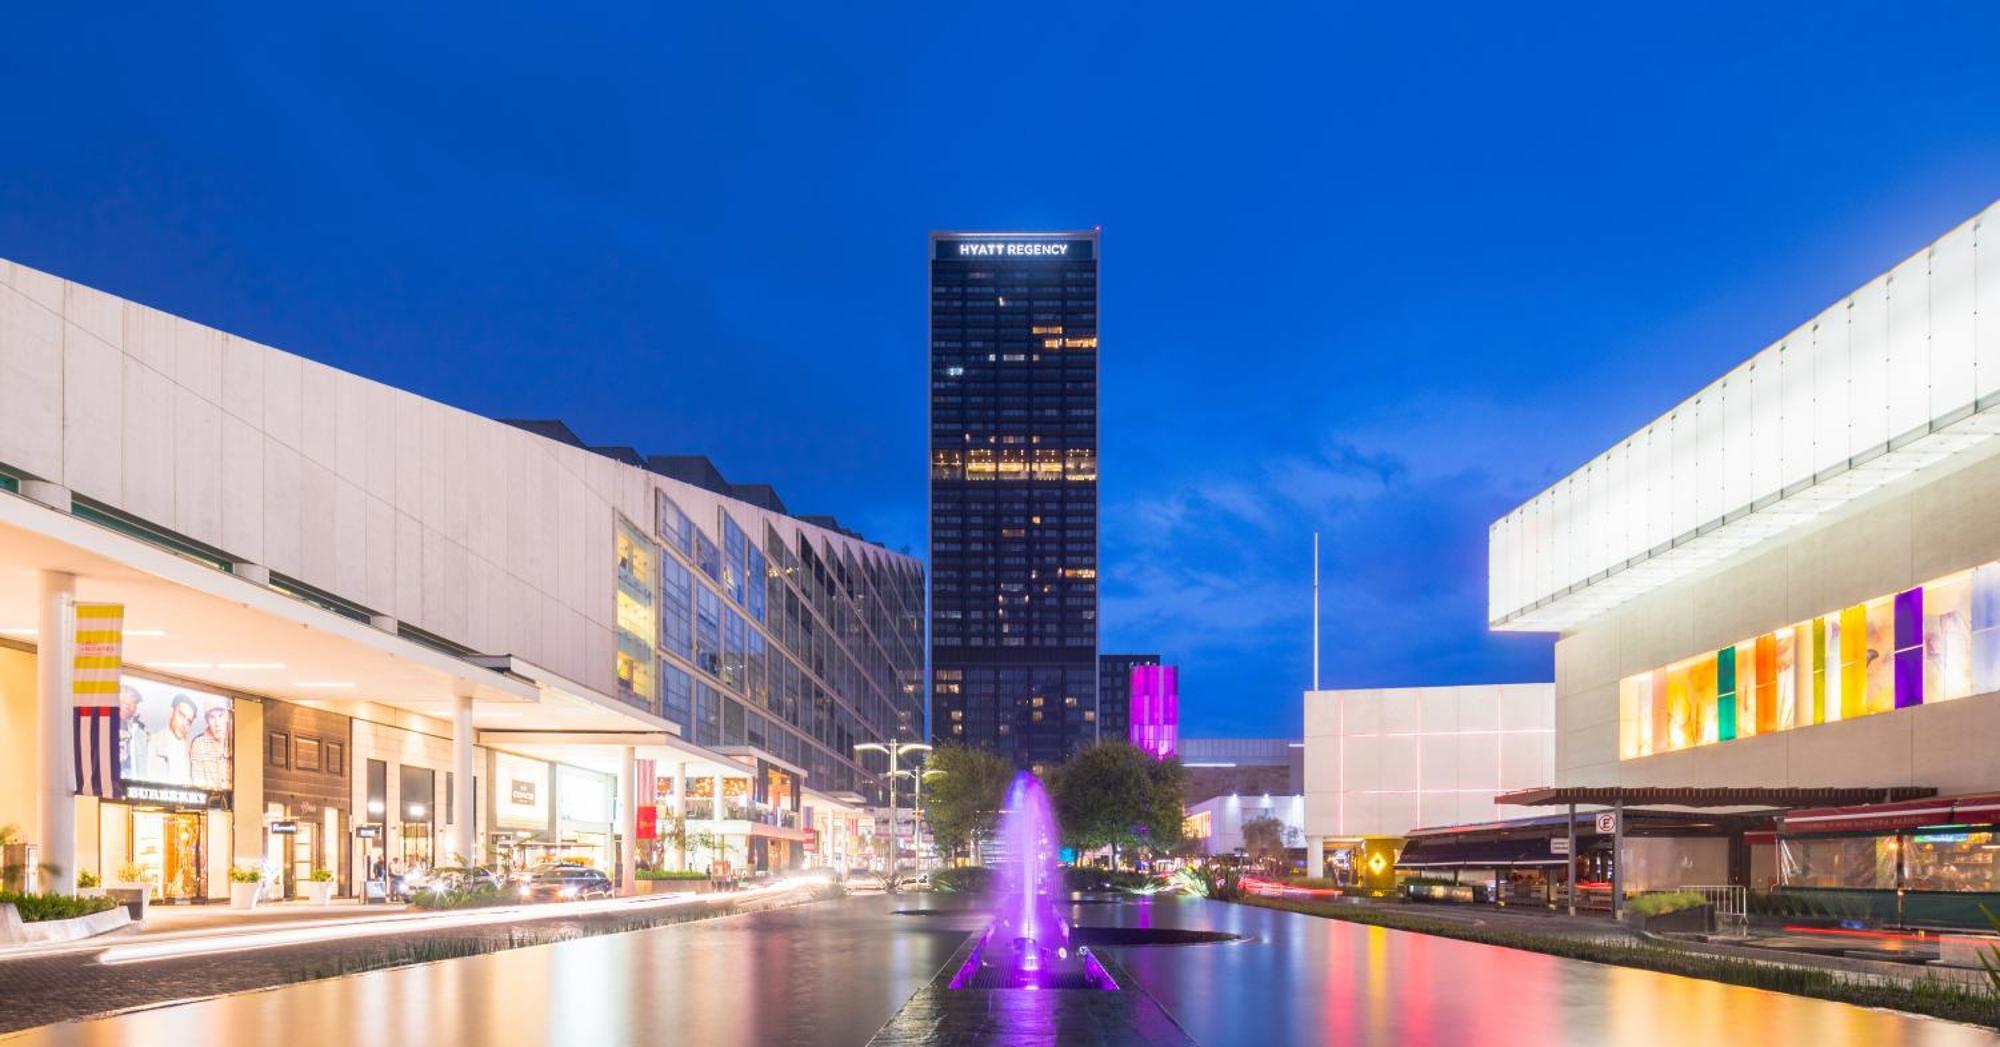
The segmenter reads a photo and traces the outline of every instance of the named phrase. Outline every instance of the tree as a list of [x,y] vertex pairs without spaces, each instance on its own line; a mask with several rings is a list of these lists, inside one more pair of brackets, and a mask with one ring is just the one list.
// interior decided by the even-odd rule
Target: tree
[[922,810],[936,844],[954,855],[966,852],[975,839],[991,833],[1016,771],[1010,762],[990,751],[959,745],[941,745],[927,758]]
[[1286,858],[1287,850],[1297,841],[1298,831],[1274,816],[1262,816],[1242,823],[1243,845],[1246,857],[1261,866],[1268,866],[1273,863],[1282,865]]
[[1120,740],[1093,745],[1078,752],[1070,761],[1046,774],[1048,788],[1065,844],[1081,851],[1110,846],[1115,860],[1120,847],[1165,851],[1181,841],[1183,825],[1182,791],[1185,773],[1177,760],[1157,760],[1142,750]]

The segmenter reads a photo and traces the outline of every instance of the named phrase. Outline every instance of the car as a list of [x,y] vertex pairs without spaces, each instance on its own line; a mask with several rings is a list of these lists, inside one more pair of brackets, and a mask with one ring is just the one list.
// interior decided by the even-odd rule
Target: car
[[863,871],[849,873],[842,883],[848,892],[858,893],[886,892],[888,888],[887,881],[881,874]]
[[420,886],[436,890],[471,890],[485,888],[500,890],[505,888],[506,882],[498,872],[485,867],[442,867],[431,870],[424,883],[411,885],[413,889]]
[[557,866],[537,872],[520,890],[523,900],[539,902],[578,900],[594,898],[608,898],[615,895],[615,889],[606,874],[596,869],[579,866]]

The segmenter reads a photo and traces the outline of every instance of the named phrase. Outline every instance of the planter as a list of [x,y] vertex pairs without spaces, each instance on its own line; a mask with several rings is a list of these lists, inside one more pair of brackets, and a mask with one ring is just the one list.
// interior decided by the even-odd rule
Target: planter
[[125,906],[130,918],[134,922],[141,922],[145,919],[151,891],[151,885],[143,882],[136,883],[109,883],[103,889],[106,895],[119,901]]
[[231,881],[230,886],[230,908],[241,910],[251,910],[256,906],[263,886],[261,882],[241,882]]
[[325,906],[331,904],[332,896],[336,885],[335,881],[309,881],[304,882],[299,885],[305,898],[309,904],[317,906]]
[[1639,931],[1653,933],[1710,933],[1715,930],[1714,909],[1707,904],[1649,917],[1628,913],[1630,923]]
[[0,904],[0,945],[52,944],[80,940],[126,926],[132,921],[126,909],[118,908],[71,919],[39,921],[31,923],[21,921],[16,907],[10,904]]

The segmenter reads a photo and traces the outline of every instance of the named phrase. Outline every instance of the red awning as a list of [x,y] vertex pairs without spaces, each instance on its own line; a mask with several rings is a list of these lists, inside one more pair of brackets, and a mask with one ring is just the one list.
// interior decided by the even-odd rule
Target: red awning
[[1955,798],[1949,797],[1878,804],[1805,809],[1785,813],[1781,818],[1781,832],[1786,835],[1833,833],[1905,831],[1940,825],[2000,823],[2000,794],[1980,794]]

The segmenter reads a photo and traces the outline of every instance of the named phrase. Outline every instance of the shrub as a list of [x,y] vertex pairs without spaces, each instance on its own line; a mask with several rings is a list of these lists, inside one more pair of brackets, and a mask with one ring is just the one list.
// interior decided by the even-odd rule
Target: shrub
[[1063,872],[1065,888],[1071,891],[1137,890],[1157,882],[1155,877],[1139,872],[1091,867],[1064,867]]
[[229,880],[233,883],[261,883],[263,878],[263,872],[261,868],[253,867],[232,867],[229,872]]
[[1659,916],[1699,907],[1708,903],[1700,893],[1689,891],[1661,891],[1641,894],[1631,899],[1627,907],[1632,914],[1643,917]]
[[113,899],[55,894],[33,894],[13,892],[0,892],[0,904],[13,904],[24,923],[75,918],[109,910],[118,907],[119,903]]
[[334,875],[331,870],[316,867],[311,872],[308,879],[313,882],[329,882],[334,879]]
[[953,892],[974,893],[985,890],[990,884],[993,876],[993,870],[979,865],[933,871],[930,878],[932,889],[941,892]]
[[1285,881],[1287,885],[1304,888],[1317,889],[1334,889],[1343,886],[1330,877],[1318,877],[1298,876]]
[[135,862],[126,862],[118,867],[116,874],[120,883],[129,884],[143,884],[148,882],[148,872],[145,867]]
[[688,870],[641,869],[636,871],[636,879],[643,880],[673,881],[684,880],[708,880],[708,874],[702,871]]
[[412,904],[419,909],[432,910],[452,910],[484,907],[511,903],[519,900],[515,894],[484,884],[466,888],[450,887],[442,889],[428,889],[417,891],[412,900]]
[[99,878],[94,872],[87,870],[82,870],[78,872],[77,885],[80,889],[85,888],[95,888],[101,885]]

